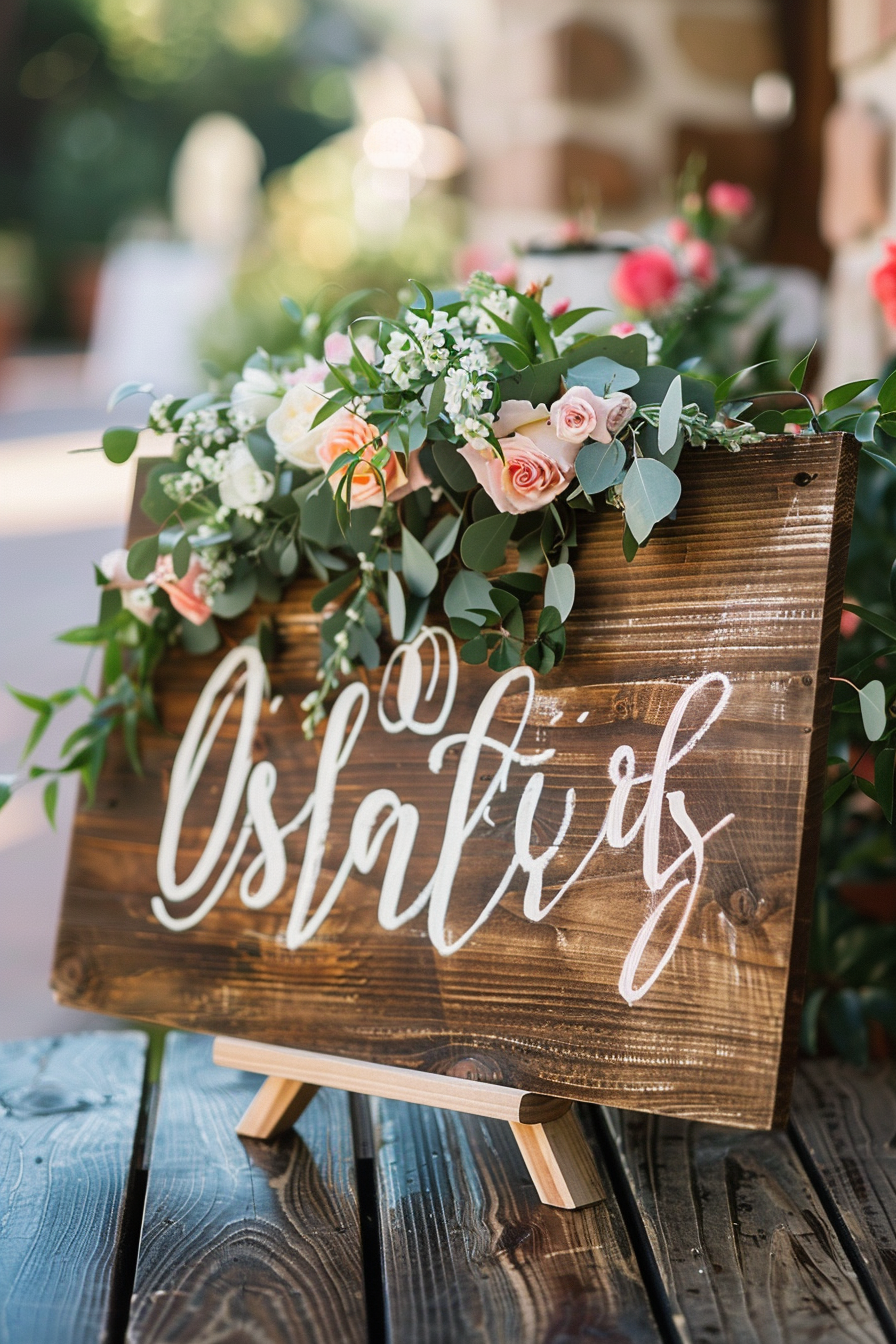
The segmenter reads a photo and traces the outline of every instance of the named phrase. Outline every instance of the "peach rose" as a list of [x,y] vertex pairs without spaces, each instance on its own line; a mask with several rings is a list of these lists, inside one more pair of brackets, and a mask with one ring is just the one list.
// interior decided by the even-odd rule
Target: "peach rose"
[[[323,423],[328,430],[317,450],[318,461],[326,470],[342,453],[362,451],[362,461],[353,474],[349,503],[350,508],[383,505],[383,489],[373,468],[368,465],[378,448],[387,442],[387,435],[379,441],[377,428],[359,416],[343,408]],[[380,473],[385,485],[387,498],[392,499],[407,483],[407,477],[398,455],[391,451]],[[349,469],[345,466],[336,471],[328,480],[335,495],[339,482]]]
[[206,567],[201,558],[193,553],[187,572],[182,579],[175,578],[172,557],[167,554],[159,558],[150,580],[167,593],[175,611],[194,625],[202,625],[212,615],[212,608],[205,595]]
[[579,445],[562,440],[551,427],[549,410],[543,404],[535,407],[528,401],[508,400],[501,407],[494,429],[504,455],[503,463],[484,438],[465,444],[459,451],[472,468],[477,479],[501,512],[519,514],[543,507],[559,495],[572,478]]

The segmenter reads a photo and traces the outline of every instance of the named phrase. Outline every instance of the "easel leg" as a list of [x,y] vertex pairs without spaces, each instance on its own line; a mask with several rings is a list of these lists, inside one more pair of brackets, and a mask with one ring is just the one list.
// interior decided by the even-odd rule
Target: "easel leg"
[[318,1086],[290,1079],[269,1076],[265,1080],[236,1127],[236,1133],[242,1137],[260,1139],[271,1139],[291,1128],[318,1091]]
[[558,1119],[540,1124],[509,1123],[540,1199],[547,1205],[569,1209],[580,1208],[602,1200],[605,1196],[594,1158],[574,1111],[570,1110]]

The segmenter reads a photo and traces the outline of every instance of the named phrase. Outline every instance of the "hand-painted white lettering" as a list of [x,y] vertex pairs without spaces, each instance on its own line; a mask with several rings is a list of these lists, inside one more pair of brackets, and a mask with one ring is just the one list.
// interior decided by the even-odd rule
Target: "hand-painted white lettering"
[[[724,674],[709,672],[684,689],[664,728],[651,769],[638,774],[634,749],[622,744],[613,751],[607,769],[613,792],[603,820],[585,855],[542,905],[547,870],[559,862],[577,810],[576,790],[567,788],[563,817],[552,842],[536,855],[532,851],[532,835],[547,776],[540,768],[555,757],[555,749],[527,753],[519,749],[535,700],[534,674],[527,666],[511,669],[489,686],[468,731],[442,735],[429,752],[429,770],[441,774],[449,751],[460,747],[437,865],[427,884],[401,909],[406,878],[420,823],[419,810],[386,787],[371,791],[356,809],[346,850],[327,889],[315,905],[340,773],[347,765],[369,714],[370,693],[362,683],[349,684],[337,699],[328,720],[313,790],[291,821],[279,827],[273,807],[278,771],[267,760],[252,766],[251,750],[265,686],[264,666],[256,649],[243,645],[225,657],[202,692],[175,759],[158,857],[160,896],[153,899],[152,910],[163,926],[177,933],[196,926],[218,902],[232,880],[254,833],[259,849],[240,876],[239,895],[247,910],[264,910],[281,894],[287,875],[286,837],[308,823],[304,856],[284,939],[293,952],[312,940],[332,910],[352,870],[370,874],[391,837],[378,906],[378,923],[393,931],[427,911],[427,933],[432,946],[444,957],[460,951],[487,921],[519,872],[527,876],[522,912],[531,922],[543,921],[574,884],[582,878],[604,841],[609,851],[626,849],[642,836],[642,874],[648,893],[661,897],[642,924],[621,969],[618,992],[631,1005],[643,998],[671,961],[689,922],[703,875],[706,842],[734,819],[729,813],[703,833],[688,812],[683,790],[666,790],[667,777],[721,716],[733,689]],[[396,650],[385,667],[377,705],[378,724],[390,735],[406,731],[424,737],[441,735],[454,706],[459,668],[453,639],[446,630],[424,627],[414,640]],[[517,805],[512,852],[500,881],[466,929],[449,933],[451,899],[466,842],[481,823],[494,826],[489,810],[498,792],[505,793],[513,766],[531,772]],[[241,720],[218,812],[206,845],[191,874],[178,884],[175,867],[185,813],[222,725],[240,691],[244,694]],[[207,894],[192,913],[178,919],[165,907],[198,896],[211,881],[232,832],[244,793],[246,813],[232,850]],[[510,692],[526,692],[510,742],[501,742],[491,730],[502,700]],[[703,693],[716,696],[703,720],[676,746],[688,708]],[[686,847],[660,872],[660,853],[669,853],[666,814]],[[485,752],[499,759],[478,799],[473,801]],[[681,914],[667,943],[658,931],[682,892]],[[431,702],[441,686],[443,703],[435,720],[418,719],[419,704]],[[626,816],[634,792],[647,787],[646,798],[626,830]],[[385,701],[397,662],[399,666],[394,696],[398,718],[390,718]],[[433,663],[424,695],[423,647]],[[640,984],[634,983],[646,956],[659,939]],[[687,863],[691,874],[669,884]]]

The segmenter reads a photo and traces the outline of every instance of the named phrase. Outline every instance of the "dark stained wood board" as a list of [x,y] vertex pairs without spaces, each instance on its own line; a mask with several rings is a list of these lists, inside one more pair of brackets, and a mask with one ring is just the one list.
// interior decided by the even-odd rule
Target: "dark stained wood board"
[[137,1131],[148,1039],[139,1032],[91,1033],[0,1044],[0,1343],[78,1344],[106,1339],[112,1307],[117,1253]]
[[[833,668],[856,471],[855,442],[835,435],[769,441],[733,456],[715,447],[684,455],[682,504],[630,567],[621,558],[621,518],[605,508],[583,524],[568,658],[539,682],[520,751],[554,750],[533,829],[533,852],[550,844],[562,822],[566,788],[576,788],[576,811],[543,895],[547,902],[591,846],[614,792],[607,765],[617,747],[632,746],[639,771],[649,771],[670,714],[686,688],[705,673],[722,673],[732,686],[726,710],[668,776],[702,833],[731,812],[735,821],[706,841],[706,863],[694,907],[673,957],[646,996],[630,1006],[617,987],[626,956],[655,904],[641,874],[642,846],[599,852],[581,877],[540,924],[523,915],[524,878],[518,873],[487,923],[455,955],[441,956],[427,940],[426,912],[394,931],[379,928],[376,913],[389,844],[368,876],[354,871],[321,929],[307,945],[289,951],[283,939],[303,855],[303,831],[288,841],[289,870],[283,892],[263,911],[243,907],[235,877],[219,905],[191,931],[170,933],[152,915],[157,850],[174,753],[202,688],[219,659],[171,654],[159,679],[159,706],[168,735],[144,735],[145,779],[134,779],[122,752],[114,750],[92,810],[79,810],[54,975],[56,992],[65,1003],[213,1032],[476,1078],[609,1104],[760,1128],[786,1118],[811,901]],[[441,775],[426,768],[433,737],[385,734],[376,722],[374,706],[338,785],[322,876],[329,882],[342,859],[354,811],[372,788],[390,788],[421,813],[403,904],[423,888],[436,867],[459,748],[450,748]],[[253,755],[277,766],[274,813],[280,825],[296,814],[312,787],[322,746],[302,741],[300,700],[314,682],[317,653],[314,583],[300,582],[278,608],[257,608],[231,627],[234,643],[252,633],[262,610],[275,619],[283,651],[272,671],[272,696],[284,696],[276,715],[263,708]],[[516,768],[465,846],[448,917],[452,938],[468,926],[495,888],[513,853],[515,815],[528,773]],[[236,732],[235,709],[216,742],[184,827],[177,875],[189,873],[208,839]],[[462,665],[456,704],[444,731],[464,734],[495,673]],[[500,703],[491,731],[506,744],[521,716],[523,695],[510,693]],[[638,973],[641,983],[679,922],[681,904],[668,911]],[[705,720],[715,692],[708,687],[687,711],[678,745]],[[686,846],[665,812],[660,867]],[[481,755],[477,787],[485,788],[500,757]]]
[[896,1096],[896,1072],[891,1062],[863,1070],[839,1060],[802,1061],[796,1076],[791,1124],[804,1155],[826,1195],[842,1237],[853,1249],[855,1262],[866,1267],[878,1308],[889,1324],[890,1338],[896,1338]]
[[606,1111],[605,1116],[663,1282],[672,1321],[688,1344],[873,1344],[885,1344],[885,1333],[785,1132],[758,1133],[630,1112]]
[[159,1106],[151,1152],[145,1215],[128,1332],[128,1344],[216,1344],[224,1340],[257,1340],[269,1344],[319,1344],[327,1339],[346,1344],[367,1344],[354,1154],[347,1093],[321,1090],[294,1129],[268,1144],[237,1138],[233,1128],[259,1085],[257,1077],[218,1067],[211,1063],[211,1041],[174,1033],[167,1038]]
[[615,1344],[661,1344],[625,1225],[598,1154],[607,1199],[586,1209],[570,1212],[541,1205],[506,1123],[399,1102],[373,1100],[371,1104],[388,1344],[538,1344],[551,1340],[611,1340]]

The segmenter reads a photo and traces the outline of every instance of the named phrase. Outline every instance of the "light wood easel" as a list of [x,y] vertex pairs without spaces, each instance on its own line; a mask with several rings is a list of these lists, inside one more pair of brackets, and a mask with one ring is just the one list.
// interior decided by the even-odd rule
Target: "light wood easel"
[[321,1086],[499,1119],[510,1125],[540,1199],[547,1205],[568,1209],[580,1208],[604,1199],[604,1192],[592,1153],[569,1101],[502,1086],[225,1037],[215,1038],[212,1058],[217,1065],[266,1075],[265,1081],[237,1126],[239,1136],[267,1140],[291,1128]]

